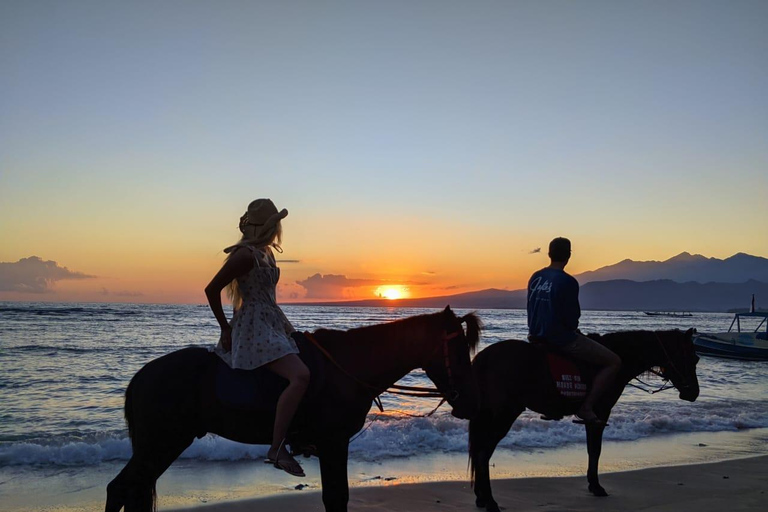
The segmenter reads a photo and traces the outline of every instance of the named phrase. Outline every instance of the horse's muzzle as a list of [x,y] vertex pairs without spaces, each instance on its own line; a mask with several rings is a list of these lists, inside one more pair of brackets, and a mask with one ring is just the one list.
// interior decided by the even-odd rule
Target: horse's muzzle
[[679,398],[686,401],[693,402],[697,399],[699,395],[699,390],[697,386],[696,388],[690,387],[686,387],[681,389],[679,393]]
[[451,411],[451,415],[459,419],[468,420],[473,419],[477,414],[479,410],[477,406],[473,404],[472,406],[466,407],[461,407],[457,406],[453,407]]

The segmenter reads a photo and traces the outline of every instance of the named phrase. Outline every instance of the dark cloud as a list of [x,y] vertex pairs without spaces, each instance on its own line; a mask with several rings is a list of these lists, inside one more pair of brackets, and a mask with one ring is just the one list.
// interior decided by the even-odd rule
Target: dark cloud
[[424,271],[420,274],[425,275],[433,276],[437,274],[437,273],[433,271]]
[[52,286],[56,281],[71,279],[87,279],[97,277],[78,272],[72,271],[65,267],[60,267],[56,261],[45,261],[35,255],[28,258],[23,258],[16,262],[0,262],[0,291],[11,291],[29,293],[43,293],[51,291]]
[[528,252],[530,253],[527,254],[536,254],[541,252],[541,249],[542,248],[538,247]]
[[307,291],[306,298],[337,298],[345,296],[345,290],[349,288],[355,288],[367,286],[375,286],[383,284],[382,280],[367,279],[350,279],[343,275],[336,275],[330,274],[322,275],[318,273],[303,280],[295,282]]
[[300,263],[300,260],[290,259],[279,259],[275,261],[278,263]]

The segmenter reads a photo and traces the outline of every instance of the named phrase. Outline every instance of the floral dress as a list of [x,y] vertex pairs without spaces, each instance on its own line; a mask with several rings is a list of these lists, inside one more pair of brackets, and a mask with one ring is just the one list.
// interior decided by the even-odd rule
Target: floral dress
[[277,267],[271,250],[267,248],[259,249],[247,246],[254,256],[254,266],[248,273],[236,278],[242,299],[242,306],[232,315],[231,352],[225,352],[220,343],[216,346],[215,351],[231,368],[248,370],[257,368],[285,356],[299,351],[290,334],[294,329],[276,302],[276,286],[278,282],[280,271]]

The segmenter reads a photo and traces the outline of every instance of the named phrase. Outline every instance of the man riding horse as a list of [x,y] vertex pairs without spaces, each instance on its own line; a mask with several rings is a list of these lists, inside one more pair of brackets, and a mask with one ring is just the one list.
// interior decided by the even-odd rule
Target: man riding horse
[[598,367],[590,391],[576,414],[576,423],[601,423],[593,409],[595,403],[613,382],[621,366],[621,359],[611,350],[581,334],[577,328],[581,312],[578,298],[579,288],[578,281],[563,270],[571,257],[571,243],[567,238],[557,237],[550,242],[548,254],[550,261],[550,265],[534,273],[528,282],[527,305],[529,340],[533,343],[546,343],[568,357],[589,363]]

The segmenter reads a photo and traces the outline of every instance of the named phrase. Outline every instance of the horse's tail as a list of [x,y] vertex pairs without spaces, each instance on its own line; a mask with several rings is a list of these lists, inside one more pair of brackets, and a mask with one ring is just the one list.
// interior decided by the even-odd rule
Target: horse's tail
[[133,378],[126,389],[124,407],[124,416],[128,430],[128,434],[134,453],[136,448],[135,429],[135,424],[133,418]]
[[477,423],[480,419],[482,412],[477,417],[470,420],[468,440],[468,469],[470,476],[470,487],[473,488],[475,484],[476,474],[475,454],[474,451],[477,447],[477,439],[476,439],[478,427]]

